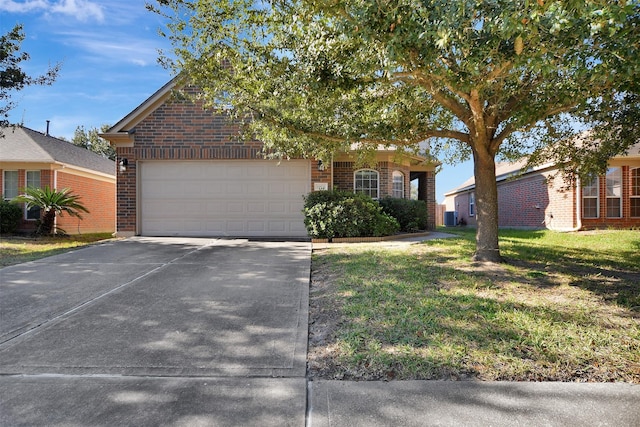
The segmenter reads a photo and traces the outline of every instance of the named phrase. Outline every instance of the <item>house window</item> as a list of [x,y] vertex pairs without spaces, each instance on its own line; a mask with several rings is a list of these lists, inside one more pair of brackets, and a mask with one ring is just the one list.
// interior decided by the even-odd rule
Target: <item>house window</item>
[[599,179],[600,178],[596,177],[587,184],[582,187],[583,213],[584,218],[599,218]]
[[469,216],[474,216],[475,214],[475,193],[470,193],[469,198]]
[[404,181],[404,174],[398,171],[394,171],[392,176],[393,180],[392,196],[396,198],[404,198],[405,194]]
[[3,198],[6,200],[10,200],[18,196],[18,171],[9,171],[5,170],[3,177]]
[[377,171],[368,169],[363,170],[355,171],[354,184],[354,191],[357,193],[363,193],[377,200],[379,192],[378,190],[379,176]]
[[608,168],[606,176],[606,216],[609,218],[620,218],[622,211],[622,176],[620,168]]
[[[41,176],[40,171],[26,171],[26,186],[32,188],[41,188]],[[36,220],[40,219],[41,211],[39,207],[33,207],[25,211],[25,218],[28,220]]]
[[631,169],[631,183],[630,206],[630,213],[631,217],[640,217],[640,167]]

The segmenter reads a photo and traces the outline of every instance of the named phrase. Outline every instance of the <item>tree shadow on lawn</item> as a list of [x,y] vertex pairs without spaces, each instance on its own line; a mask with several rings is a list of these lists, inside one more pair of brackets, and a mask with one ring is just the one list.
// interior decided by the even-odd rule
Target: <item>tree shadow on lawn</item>
[[640,251],[619,251],[617,258],[625,260],[621,261],[607,256],[602,250],[567,248],[558,249],[540,246],[535,248],[535,258],[531,257],[531,248],[523,244],[514,244],[509,248],[506,263],[525,271],[527,276],[532,279],[529,283],[544,287],[557,286],[565,283],[591,292],[601,297],[607,302],[613,302],[628,309],[640,312]]
[[[603,320],[600,316],[570,304],[543,304],[520,299],[501,287],[516,280],[531,284],[526,275],[519,277],[506,269],[488,272],[468,271],[445,265],[456,256],[439,252],[431,256],[423,251],[400,254],[366,251],[334,259],[316,260],[311,290],[309,367],[312,375],[324,378],[373,380],[386,379],[456,379],[582,381],[640,381],[639,361],[640,335],[626,342],[621,336],[628,332],[616,325],[609,329],[609,335],[597,336]],[[414,258],[407,264],[407,256]]]

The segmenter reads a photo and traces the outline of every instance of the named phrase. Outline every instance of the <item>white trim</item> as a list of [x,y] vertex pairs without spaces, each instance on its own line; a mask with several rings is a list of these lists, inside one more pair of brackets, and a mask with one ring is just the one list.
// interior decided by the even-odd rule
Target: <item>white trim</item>
[[[580,187],[580,192],[579,196],[582,202],[582,218],[587,219],[595,219],[600,218],[600,177],[596,176],[593,180],[586,185]],[[585,216],[585,210],[584,205],[585,207],[584,199],[596,199],[596,217],[589,216],[589,217]],[[591,187],[595,185],[596,192],[596,196],[584,196],[584,189],[587,187]]]
[[[640,217],[640,216],[633,216],[631,210],[631,200],[636,200],[640,201],[640,167],[630,167],[629,172],[629,187],[630,211],[629,213],[631,218],[636,218]],[[633,171],[638,171],[638,194],[636,195],[633,194]]]
[[3,178],[2,195],[3,199],[7,200],[11,200],[12,198],[13,197],[7,198],[5,197],[6,191],[6,185],[7,181],[5,173],[10,172],[15,172],[17,177],[16,184],[16,196],[19,195],[19,170],[15,170],[11,169],[12,170],[3,170]]
[[[42,180],[41,175],[41,170],[25,170],[25,188],[29,187],[29,183],[28,174],[31,173],[35,172],[39,173],[38,186],[34,188],[41,188],[41,184]],[[38,221],[36,220],[40,218],[28,218],[28,211],[30,211],[26,208],[26,204],[25,203],[24,210],[24,220],[29,221]]]
[[469,193],[469,210],[468,212],[470,217],[475,217],[476,215],[476,209],[475,192],[473,191]]
[[[354,176],[353,187],[354,193],[358,193],[356,186],[356,179],[357,181],[356,175],[360,172],[374,172],[376,175],[376,196],[371,198],[376,199],[376,200],[380,198],[380,174],[378,170],[367,168],[363,168],[365,169],[361,169],[354,171],[353,178]],[[372,189],[373,188],[369,187],[366,190],[370,193]],[[364,194],[371,195],[366,193]],[[365,191],[360,191],[363,192]]]
[[[622,167],[609,167],[606,174],[605,179],[605,188],[606,190],[605,195],[606,199],[605,208],[606,209],[605,214],[605,218],[623,218],[623,211],[623,186]],[[617,170],[618,174],[619,181],[619,195],[615,196],[609,196],[608,192],[609,188],[609,172],[611,171],[612,173]],[[608,211],[609,199],[616,199],[616,197],[619,201],[618,207],[619,211],[619,216],[609,216]]]
[[[398,198],[405,198],[405,175],[402,171],[396,170],[395,169],[392,173],[392,196]],[[395,189],[396,181],[396,177],[400,177],[401,179],[400,183],[402,184],[402,188],[399,190],[401,194],[402,195],[398,197],[396,194],[396,187]]]

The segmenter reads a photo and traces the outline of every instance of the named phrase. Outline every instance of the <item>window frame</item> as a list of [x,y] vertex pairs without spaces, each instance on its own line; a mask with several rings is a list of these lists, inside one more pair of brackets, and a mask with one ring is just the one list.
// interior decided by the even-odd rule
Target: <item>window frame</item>
[[[581,189],[582,205],[582,218],[587,219],[596,219],[600,217],[600,194],[599,190],[600,186],[600,177],[596,175],[587,185],[583,185]],[[596,212],[596,216],[586,216],[585,211],[585,199],[595,199]],[[585,189],[592,188],[592,186],[595,190],[595,195],[585,195]]]
[[[622,205],[623,186],[622,181],[622,168],[618,167],[611,167],[607,169],[606,176],[606,218],[623,218]],[[618,201],[617,206],[617,210],[618,214],[616,216],[610,215],[610,205],[610,200],[615,200],[616,198]],[[610,175],[617,172],[617,183],[610,188],[610,180],[613,181],[615,177],[610,179]],[[617,188],[618,195],[611,195],[610,197],[610,192],[614,193]],[[611,209],[613,209],[612,205]]]
[[[11,200],[19,195],[19,171],[17,170],[4,170],[3,173],[3,181],[2,196],[4,200]],[[15,173],[15,196],[9,197],[6,196],[7,192],[7,173]]]
[[476,215],[475,210],[475,192],[471,192],[470,194],[469,192],[469,216],[472,217]]
[[[405,199],[405,175],[403,172],[396,170],[392,171],[392,197],[396,198],[400,198]],[[398,183],[401,188],[395,188]],[[400,180],[396,181],[396,178],[400,178]]]
[[[371,169],[360,169],[355,171],[354,172],[354,193],[362,193],[368,195],[376,200],[379,199],[380,191],[379,193],[380,179],[380,174],[377,170]],[[362,182],[363,184],[367,181],[370,185],[373,180],[370,178],[365,180],[358,178],[358,174],[365,173],[374,174],[375,176],[376,185],[374,189],[371,185],[364,187],[358,188],[358,182]],[[375,189],[375,197],[370,193]]]
[[[41,188],[41,170],[25,170],[25,186],[33,188]],[[34,207],[27,209],[25,204],[24,211],[24,219],[28,221],[36,221],[40,219],[41,215],[41,207]],[[34,179],[28,176],[35,174],[37,173],[37,184]]]
[[[630,217],[635,218],[640,217],[640,167],[632,167],[629,172],[630,178],[629,184],[630,184],[629,194],[630,200]],[[634,209],[637,209],[636,215],[634,215]],[[637,204],[635,207],[633,202]]]

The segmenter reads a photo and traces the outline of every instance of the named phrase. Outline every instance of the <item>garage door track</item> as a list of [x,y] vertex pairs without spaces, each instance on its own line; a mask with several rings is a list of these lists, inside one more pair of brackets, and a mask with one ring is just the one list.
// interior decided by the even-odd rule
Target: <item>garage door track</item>
[[254,242],[246,240],[138,238],[111,242],[0,270],[0,425],[304,425],[306,398],[305,371],[308,291],[311,244],[290,242]]

